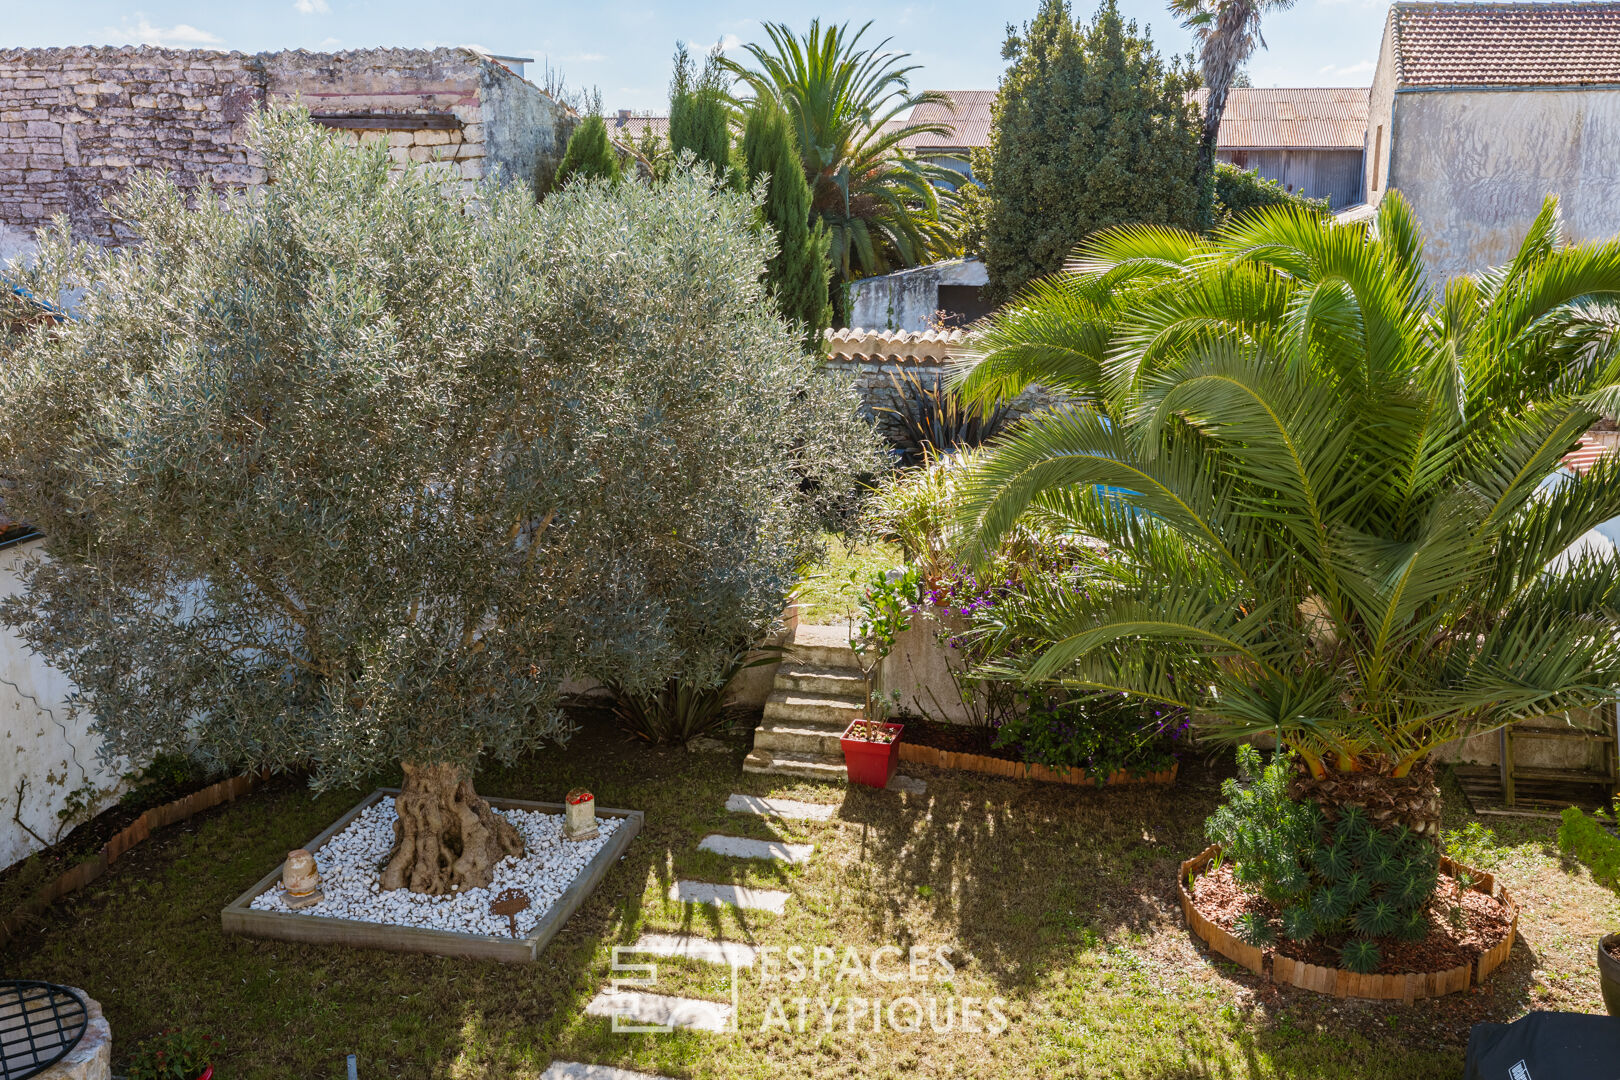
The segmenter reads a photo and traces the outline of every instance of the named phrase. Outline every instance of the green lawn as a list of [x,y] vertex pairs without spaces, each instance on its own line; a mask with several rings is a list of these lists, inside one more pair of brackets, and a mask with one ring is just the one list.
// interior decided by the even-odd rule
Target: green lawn
[[803,622],[823,624],[842,624],[848,619],[860,594],[861,585],[850,580],[851,573],[857,573],[861,583],[872,574],[903,565],[904,559],[898,546],[887,542],[856,537],[841,533],[825,534],[826,554],[819,564],[808,569],[795,595]]
[[[1079,789],[914,769],[930,783],[925,795],[900,795],[741,775],[742,739],[725,755],[647,748],[594,721],[567,750],[551,750],[480,778],[484,793],[555,801],[574,785],[593,789],[601,805],[644,808],[647,828],[536,965],[520,966],[226,938],[219,930],[219,908],[358,799],[357,790],[314,797],[297,785],[274,786],[155,836],[9,946],[0,965],[10,975],[79,984],[104,1004],[113,1025],[119,1067],[138,1039],[174,1024],[208,1030],[225,1041],[224,1078],[341,1077],[344,1054],[357,1053],[362,1077],[536,1077],[553,1058],[611,1064],[680,1078],[969,1076],[984,1080],[1032,1077],[1457,1077],[1470,1022],[1514,1017],[1534,1008],[1601,1010],[1591,952],[1596,933],[1620,924],[1620,902],[1556,854],[1550,821],[1490,822],[1500,834],[1494,869],[1523,902],[1522,941],[1506,968],[1483,991],[1415,1005],[1344,1002],[1274,987],[1207,955],[1188,937],[1172,895],[1177,862],[1202,846],[1201,823],[1216,797],[1219,775],[1189,761],[1174,789]],[[761,1030],[772,993],[744,978],[738,1034],[619,1035],[581,1010],[609,977],[610,948],[650,930],[685,930],[765,945],[845,948],[948,948],[957,972],[948,983],[822,982],[788,990],[785,996],[1003,998],[1008,1027],[1001,1034],[872,1032],[864,1017],[853,1034],[841,1010],[827,1032],[812,1003],[806,1031]],[[664,899],[671,881],[686,877],[783,889],[792,893],[784,916],[680,907]],[[816,844],[810,863],[788,869],[697,853],[698,840],[712,831]],[[787,826],[726,813],[723,801],[733,790],[838,804],[835,821]],[[727,974],[697,963],[660,961],[658,991],[725,1000]]]

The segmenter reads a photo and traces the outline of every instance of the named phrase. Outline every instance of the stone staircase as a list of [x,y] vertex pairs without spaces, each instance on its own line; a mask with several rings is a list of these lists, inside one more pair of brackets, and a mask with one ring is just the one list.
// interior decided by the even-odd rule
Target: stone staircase
[[743,771],[842,781],[847,780],[839,738],[851,721],[860,718],[864,704],[864,681],[848,642],[848,630],[842,626],[799,624],[793,632],[754,737],[753,749],[743,763]]

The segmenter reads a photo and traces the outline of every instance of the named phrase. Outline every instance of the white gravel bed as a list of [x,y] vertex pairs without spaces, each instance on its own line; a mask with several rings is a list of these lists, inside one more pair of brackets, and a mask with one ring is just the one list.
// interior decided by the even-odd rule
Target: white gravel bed
[[490,887],[444,896],[417,895],[405,890],[383,891],[380,887],[381,869],[393,845],[396,814],[392,797],[370,806],[314,853],[325,898],[319,903],[295,912],[284,903],[279,882],[252,900],[251,909],[306,916],[345,919],[510,938],[509,919],[489,913],[490,900],[505,888],[518,888],[530,895],[531,907],[517,915],[519,937],[527,937],[623,822],[620,818],[598,818],[598,837],[573,843],[562,838],[563,815],[539,811],[495,810],[518,829],[525,843],[525,856],[504,858],[497,867]]

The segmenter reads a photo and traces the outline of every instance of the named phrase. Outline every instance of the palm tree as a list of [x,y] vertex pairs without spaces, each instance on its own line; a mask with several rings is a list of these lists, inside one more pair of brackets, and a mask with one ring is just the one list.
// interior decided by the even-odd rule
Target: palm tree
[[1116,557],[1096,563],[1083,590],[1040,588],[1008,616],[1008,635],[1027,634],[1038,644],[1008,665],[1019,677],[1097,695],[1125,693],[1187,709],[1207,734],[1228,742],[1274,733],[1300,763],[1295,792],[1331,808],[1351,802],[1433,838],[1439,822],[1429,754],[1452,738],[1613,702],[1620,684],[1620,561],[1566,553],[1576,538],[1620,512],[1620,461],[1607,458],[1578,480],[1559,475],[1561,460],[1594,422],[1620,408],[1620,242],[1566,247],[1550,198],[1511,265],[1451,281],[1438,297],[1429,291],[1411,207],[1392,193],[1372,225],[1335,225],[1292,207],[1263,210],[1207,239],[1153,226],[1099,233],[1061,276],[1039,284],[983,331],[961,388],[972,401],[996,400],[1037,382],[1078,395],[1081,404],[1028,421],[1000,443],[968,482],[961,512],[980,551],[1032,515],[1105,542]]
[[950,244],[949,228],[941,219],[941,202],[950,199],[948,184],[960,180],[958,173],[908,156],[899,144],[915,135],[948,133],[945,124],[903,122],[897,117],[920,104],[948,101],[939,91],[911,91],[909,79],[918,66],[903,64],[908,55],[887,52],[888,38],[867,49],[859,45],[870,23],[851,33],[847,24],[824,27],[814,19],[802,39],[783,23],[764,23],[771,45],[747,44],[754,68],[729,60],[723,62],[756,98],[775,98],[790,118],[812,193],[812,214],[825,222],[831,238],[829,258],[837,282],[924,262]]
[[1184,27],[1193,31],[1199,43],[1200,72],[1208,92],[1205,108],[1201,162],[1206,176],[1213,168],[1219,128],[1230,90],[1246,79],[1243,75],[1244,65],[1258,47],[1266,47],[1261,31],[1261,18],[1268,12],[1285,10],[1293,5],[1294,0],[1170,0],[1170,12],[1182,18]]

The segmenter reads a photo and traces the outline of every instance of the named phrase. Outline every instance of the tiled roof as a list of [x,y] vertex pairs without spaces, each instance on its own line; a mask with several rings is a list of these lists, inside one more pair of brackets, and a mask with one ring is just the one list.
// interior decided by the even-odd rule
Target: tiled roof
[[1470,86],[1573,86],[1620,83],[1620,3],[1396,3],[1389,15],[1398,83],[1401,87]]
[[659,138],[668,139],[669,116],[636,115],[627,115],[626,110],[610,114],[605,117],[609,138],[619,142],[637,142],[649,128]]
[[[1218,139],[1219,149],[1359,149],[1364,145],[1369,96],[1366,88],[1235,88],[1230,92]],[[994,91],[947,91],[955,106],[919,105],[908,122],[940,122],[952,125],[951,135],[922,135],[903,140],[902,146],[913,152],[986,147],[989,142]],[[1194,97],[1201,105],[1208,92],[1199,90]]]

